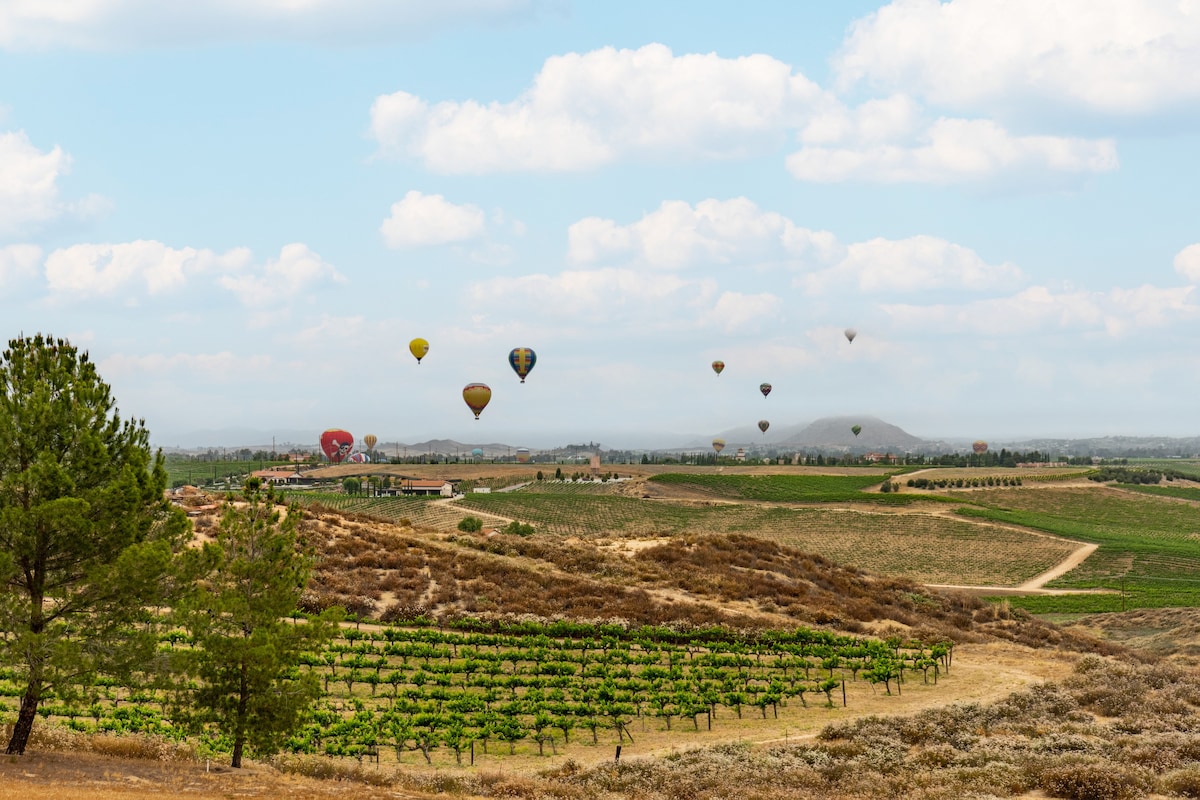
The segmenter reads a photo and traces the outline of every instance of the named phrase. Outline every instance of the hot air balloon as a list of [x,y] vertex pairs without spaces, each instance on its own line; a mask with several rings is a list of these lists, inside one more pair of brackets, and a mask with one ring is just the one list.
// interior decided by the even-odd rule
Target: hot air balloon
[[857,333],[856,329],[852,328],[847,328],[844,332],[845,337],[847,338],[850,343],[852,343],[856,337]]
[[509,355],[509,362],[511,366],[521,380],[520,382],[524,383],[526,377],[535,365],[537,359],[536,354],[532,349],[525,347],[517,347],[512,350]]
[[855,437],[858,437],[863,427],[857,424],[852,426],[850,430],[851,430]]
[[369,451],[373,451],[376,444],[378,440],[374,434],[367,434],[363,439],[363,443],[365,444]]
[[472,456],[476,458],[481,458],[484,454],[483,448],[474,448],[471,452]]
[[769,427],[770,423],[766,420],[760,420],[757,424],[761,432],[765,433]]
[[980,440],[973,443],[972,448],[975,454],[982,454],[988,452],[988,442]]
[[366,453],[360,452],[352,454],[344,460],[349,463],[370,463],[370,458]]
[[762,383],[759,388],[763,396],[766,397],[769,395],[772,389],[772,385],[769,383]]
[[422,338],[413,338],[409,344],[409,349],[412,354],[417,360],[419,364],[429,351],[429,345],[428,341]]
[[715,451],[719,453],[723,450],[726,444],[724,440],[719,438],[715,438],[712,442],[712,446]]
[[714,372],[719,376],[725,367],[725,363],[720,360],[714,360],[711,365]]
[[465,402],[474,414],[476,420],[478,420],[480,414],[488,404],[491,398],[491,389],[486,384],[480,383],[471,383],[464,387],[462,394]]
[[348,432],[342,429],[329,429],[320,434],[320,447],[331,463],[341,463],[349,454],[354,442],[354,437]]

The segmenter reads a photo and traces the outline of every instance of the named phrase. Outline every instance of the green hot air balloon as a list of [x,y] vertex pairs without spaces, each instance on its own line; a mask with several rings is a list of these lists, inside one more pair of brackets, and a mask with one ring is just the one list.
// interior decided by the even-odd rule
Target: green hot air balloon
[[856,424],[852,426],[850,430],[851,430],[855,437],[859,437],[858,436],[862,430],[862,426]]

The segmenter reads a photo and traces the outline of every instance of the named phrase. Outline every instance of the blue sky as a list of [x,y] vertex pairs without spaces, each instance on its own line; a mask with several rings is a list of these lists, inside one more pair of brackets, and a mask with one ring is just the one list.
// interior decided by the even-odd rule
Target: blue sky
[[[541,446],[590,439],[618,445],[667,443],[675,435],[707,435],[767,418],[778,428],[834,414],[872,414],[925,437],[1141,434],[1197,435],[1200,169],[1200,6],[1173,0],[904,0],[893,3],[589,3],[562,1],[194,0],[184,8],[149,0],[3,0],[0,4],[0,318],[5,338],[44,330],[90,350],[126,414],[145,418],[158,443],[187,445],[199,430],[314,431],[335,426],[409,443],[437,437]],[[491,384],[494,400],[476,423],[459,394],[473,380]],[[521,386],[505,358],[516,345],[535,348],[539,364]],[[431,341],[430,355],[418,367],[406,347],[415,335]]]

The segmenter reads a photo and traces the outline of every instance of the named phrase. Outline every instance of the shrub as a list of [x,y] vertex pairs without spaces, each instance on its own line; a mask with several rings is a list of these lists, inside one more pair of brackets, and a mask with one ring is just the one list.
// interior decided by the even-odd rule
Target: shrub
[[1049,796],[1071,800],[1129,800],[1143,796],[1153,788],[1153,782],[1145,772],[1135,768],[1123,767],[1110,763],[1070,763],[1050,767],[1042,772],[1040,781],[1041,787]]
[[457,525],[458,530],[471,533],[480,531],[483,526],[482,519],[472,516],[467,516],[460,520]]
[[1163,789],[1173,795],[1191,798],[1200,798],[1200,767],[1192,767],[1168,774],[1162,779]]

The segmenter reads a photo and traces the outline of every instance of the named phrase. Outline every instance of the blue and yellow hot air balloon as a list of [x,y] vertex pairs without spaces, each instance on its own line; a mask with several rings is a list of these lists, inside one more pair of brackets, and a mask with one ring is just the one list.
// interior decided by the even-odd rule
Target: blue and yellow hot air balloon
[[524,384],[526,377],[535,365],[537,359],[536,354],[531,348],[523,347],[517,347],[512,350],[509,355],[509,363]]

